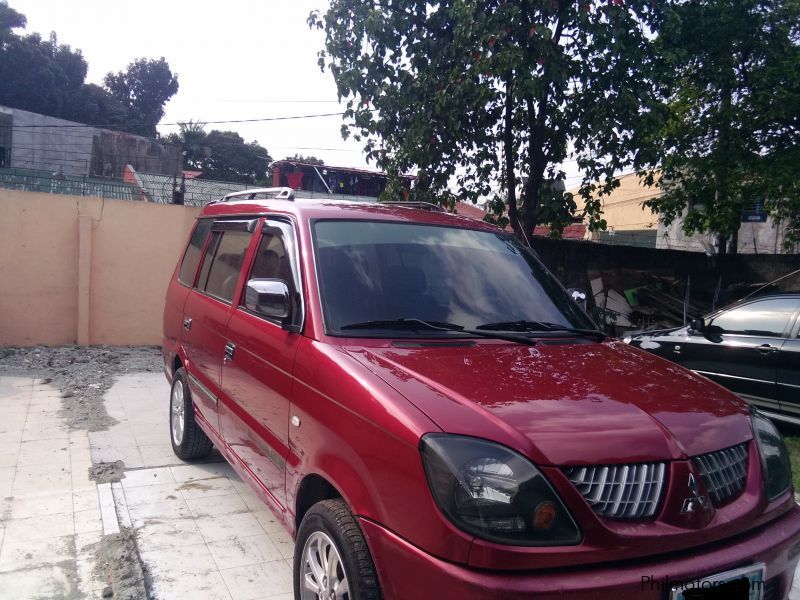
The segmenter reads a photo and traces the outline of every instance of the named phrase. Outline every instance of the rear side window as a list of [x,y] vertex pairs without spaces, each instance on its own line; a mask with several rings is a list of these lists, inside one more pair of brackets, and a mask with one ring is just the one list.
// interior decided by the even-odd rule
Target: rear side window
[[231,302],[246,251],[250,242],[252,234],[244,231],[214,231],[204,258],[197,284],[197,288],[211,295],[227,302]]
[[179,274],[179,281],[185,285],[192,286],[194,282],[195,276],[202,252],[203,247],[211,225],[211,221],[207,220],[199,220],[196,225],[183,258]]

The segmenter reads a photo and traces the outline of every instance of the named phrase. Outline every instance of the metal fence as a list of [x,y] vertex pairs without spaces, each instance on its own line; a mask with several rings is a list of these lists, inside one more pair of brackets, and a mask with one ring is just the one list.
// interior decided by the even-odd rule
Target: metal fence
[[114,199],[129,200],[138,200],[140,195],[136,187],[118,180],[111,180],[34,170],[14,168],[2,168],[0,172],[0,188],[34,192],[82,196],[94,196]]

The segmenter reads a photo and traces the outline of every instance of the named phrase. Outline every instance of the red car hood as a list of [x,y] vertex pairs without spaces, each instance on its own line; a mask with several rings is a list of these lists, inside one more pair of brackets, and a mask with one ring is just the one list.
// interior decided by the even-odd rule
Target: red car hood
[[349,346],[346,351],[397,390],[446,432],[488,438],[521,450],[540,464],[562,465],[601,464],[678,459],[728,447],[753,438],[746,404],[719,386],[672,363],[620,342],[582,343],[572,340],[544,341],[532,346],[485,341],[465,344],[398,342],[383,347]]

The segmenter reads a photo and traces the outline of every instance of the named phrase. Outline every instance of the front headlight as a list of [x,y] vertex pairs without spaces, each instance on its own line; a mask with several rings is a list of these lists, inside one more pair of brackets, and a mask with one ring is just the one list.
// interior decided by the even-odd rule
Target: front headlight
[[430,488],[439,507],[452,523],[464,531],[487,540],[504,544],[533,546],[578,544],[581,534],[571,515],[542,473],[529,461],[512,450],[488,441],[470,437],[440,434],[430,434],[423,437],[420,447],[424,467]]
[[787,491],[791,486],[792,480],[790,463],[787,450],[782,437],[772,422],[755,408],[751,408],[753,429],[761,457],[762,468],[766,485],[766,491],[769,500],[773,500]]

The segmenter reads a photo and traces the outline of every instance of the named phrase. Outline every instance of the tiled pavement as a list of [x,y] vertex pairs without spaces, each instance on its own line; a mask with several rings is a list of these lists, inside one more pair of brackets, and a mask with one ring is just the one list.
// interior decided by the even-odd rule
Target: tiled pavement
[[[97,566],[95,548],[105,533],[112,533],[118,526],[133,528],[140,559],[149,574],[150,597],[168,600],[175,598],[242,600],[263,598],[290,599],[292,541],[272,516],[218,454],[205,464],[185,464],[173,455],[168,436],[168,387],[161,374],[137,374],[120,377],[106,395],[106,410],[118,423],[104,432],[69,431],[58,414],[61,404],[59,391],[30,379],[0,377],[0,600],[32,598],[100,598],[108,582]],[[87,477],[91,463],[125,461],[125,475],[119,482],[97,486]],[[800,574],[797,578],[789,600],[800,600]]]
[[[103,569],[97,569],[96,547],[105,533],[115,533],[119,527],[133,527],[139,556],[148,574],[150,598],[169,600],[177,598],[239,600],[268,598],[282,600],[293,598],[291,574],[292,540],[263,505],[217,453],[206,464],[185,464],[173,454],[168,437],[168,387],[161,373],[122,376],[106,395],[106,411],[119,422],[103,432],[70,431],[60,417],[61,397],[57,389],[32,379],[0,377],[0,600],[39,598],[100,598],[109,583]],[[88,478],[91,463],[125,461],[125,475],[119,482],[97,485]]]
[[123,480],[112,485],[120,524],[134,527],[140,557],[151,578],[151,593],[154,598],[200,598],[234,600],[293,598],[291,573],[292,541],[265,506],[240,479],[219,454],[211,454],[210,462],[203,464],[185,464],[173,454],[169,438],[168,385],[161,373],[125,375],[119,378],[105,396],[106,411],[119,423],[106,431],[88,434],[94,463],[123,460],[127,469]]
[[99,598],[106,583],[96,572],[95,547],[103,533],[96,486],[88,477],[91,462],[88,439],[85,431],[70,432],[58,414],[61,407],[61,394],[51,386],[35,383],[33,379],[0,377],[0,598],[69,597]]

